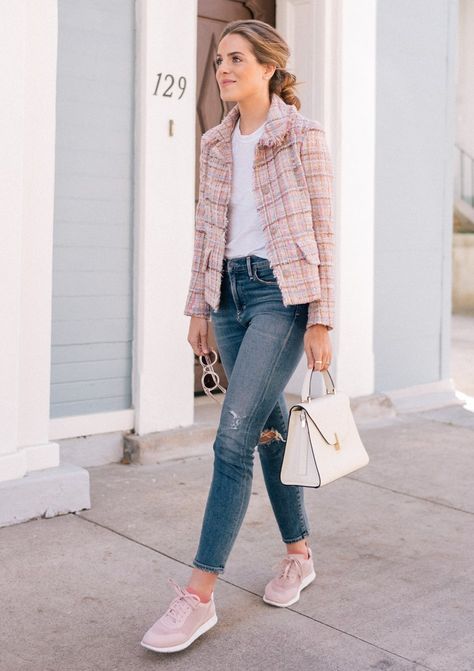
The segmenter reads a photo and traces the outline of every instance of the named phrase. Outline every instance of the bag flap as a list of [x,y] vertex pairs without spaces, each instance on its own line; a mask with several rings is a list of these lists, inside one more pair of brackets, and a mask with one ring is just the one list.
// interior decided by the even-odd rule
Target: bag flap
[[327,443],[331,445],[335,444],[337,440],[343,440],[350,428],[350,420],[352,416],[349,397],[343,392],[340,391],[333,394],[327,394],[323,396],[314,398],[307,402],[303,402],[294,405],[290,408],[290,412],[304,411],[307,419],[314,425]]

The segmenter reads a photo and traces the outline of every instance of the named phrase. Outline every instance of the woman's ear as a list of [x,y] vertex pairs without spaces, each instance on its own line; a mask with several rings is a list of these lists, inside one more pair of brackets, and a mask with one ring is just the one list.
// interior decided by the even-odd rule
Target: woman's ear
[[273,75],[277,67],[270,64],[266,64],[266,70],[264,76],[264,78],[270,80]]

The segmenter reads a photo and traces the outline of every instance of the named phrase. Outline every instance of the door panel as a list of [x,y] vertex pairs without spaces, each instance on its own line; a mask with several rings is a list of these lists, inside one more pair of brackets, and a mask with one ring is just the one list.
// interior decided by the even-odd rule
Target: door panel
[[[216,80],[214,60],[217,49],[219,36],[227,23],[239,19],[258,19],[275,26],[275,0],[261,0],[248,2],[231,0],[199,0],[198,6],[197,65],[196,136],[195,191],[197,200],[199,190],[199,163],[200,139],[202,134],[219,123],[235,103],[223,103]],[[195,392],[202,393],[201,376],[203,371],[196,355],[195,360]],[[227,387],[227,379],[219,358],[214,367],[219,376],[223,387]],[[211,322],[209,328],[209,344],[219,354]]]

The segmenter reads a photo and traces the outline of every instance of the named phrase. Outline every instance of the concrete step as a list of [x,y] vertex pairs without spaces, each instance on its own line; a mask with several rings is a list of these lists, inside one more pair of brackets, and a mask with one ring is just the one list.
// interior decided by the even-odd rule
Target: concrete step
[[33,471],[21,478],[0,482],[0,527],[9,526],[37,518],[47,518],[91,508],[89,472],[85,469],[73,464],[63,463],[56,467]]

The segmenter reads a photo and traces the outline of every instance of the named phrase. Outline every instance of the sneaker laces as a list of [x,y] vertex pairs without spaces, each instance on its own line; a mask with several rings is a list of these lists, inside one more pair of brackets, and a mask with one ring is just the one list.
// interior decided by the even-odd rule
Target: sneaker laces
[[273,566],[271,570],[278,570],[278,573],[276,577],[279,580],[291,580],[291,577],[294,575],[295,571],[298,576],[302,578],[303,574],[302,564],[300,560],[296,557],[292,556],[285,557]]
[[200,601],[198,596],[185,591],[173,578],[169,577],[167,582],[171,584],[177,593],[177,597],[174,598],[162,619],[176,625],[183,620],[186,615],[190,612],[190,609],[194,609],[199,605]]

